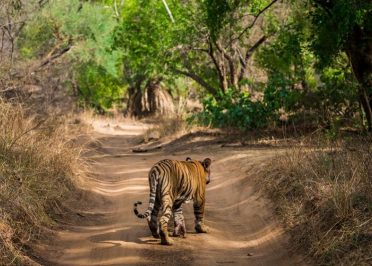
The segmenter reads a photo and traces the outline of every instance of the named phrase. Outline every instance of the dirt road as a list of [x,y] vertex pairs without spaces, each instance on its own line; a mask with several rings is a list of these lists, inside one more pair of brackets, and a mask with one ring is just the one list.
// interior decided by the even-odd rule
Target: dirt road
[[[114,125],[97,121],[94,123],[95,135],[99,143],[90,155],[91,173],[86,189],[93,191],[95,196],[93,207],[86,208],[83,201],[76,206],[83,217],[83,222],[69,225],[62,231],[58,233],[58,238],[54,242],[55,251],[46,256],[50,265],[215,265],[306,265],[299,257],[292,254],[287,238],[282,229],[274,218],[270,204],[254,188],[252,179],[257,171],[276,152],[264,149],[221,148],[218,144],[208,144],[209,137],[190,138],[168,144],[165,148],[155,152],[141,153],[130,152],[144,128],[140,125]],[[184,212],[188,233],[186,238],[174,238],[175,242],[174,246],[161,246],[158,239],[152,238],[146,222],[133,215],[133,204],[137,199],[147,203],[140,210],[147,208],[148,194],[147,172],[154,163],[164,158],[180,159],[184,160],[187,156],[200,160],[206,157],[212,158],[212,180],[207,189],[206,223],[211,229],[210,234],[194,234],[192,204],[186,204]]]

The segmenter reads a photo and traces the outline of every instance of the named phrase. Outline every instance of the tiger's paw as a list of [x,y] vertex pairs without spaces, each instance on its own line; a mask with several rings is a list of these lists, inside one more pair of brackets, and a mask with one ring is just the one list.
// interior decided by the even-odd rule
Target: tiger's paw
[[186,238],[186,232],[185,232],[181,230],[176,230],[174,231],[172,236],[175,237],[179,237]]
[[153,237],[158,239],[159,238],[160,238],[158,225],[156,221],[157,220],[149,220],[148,223],[149,227]]
[[197,233],[208,233],[209,231],[209,229],[206,225],[198,223],[198,224],[195,225],[195,229]]
[[169,238],[163,238],[162,236],[161,241],[161,245],[166,245],[170,246],[173,245],[174,241],[168,237]]
[[157,233],[152,233],[152,236],[157,239],[161,238],[159,237],[161,236]]
[[186,233],[180,232],[178,232],[174,231],[172,235],[173,237],[177,237],[186,238]]
[[186,236],[186,227],[184,221],[183,221],[179,223],[175,223],[173,234],[173,237],[181,237],[185,238]]

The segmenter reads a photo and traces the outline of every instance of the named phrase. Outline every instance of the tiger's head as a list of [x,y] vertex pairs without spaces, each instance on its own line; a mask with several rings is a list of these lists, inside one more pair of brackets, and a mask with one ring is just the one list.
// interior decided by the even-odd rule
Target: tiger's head
[[[210,176],[211,172],[210,167],[211,163],[211,159],[209,158],[204,159],[203,161],[199,161],[203,167],[206,175],[206,184],[209,184],[211,180]],[[189,156],[188,158],[187,156],[186,161],[192,161],[192,160]]]
[[209,158],[204,159],[201,163],[205,171],[206,175],[206,184],[209,184],[211,180],[210,176],[211,172],[210,166],[211,164],[211,159]]

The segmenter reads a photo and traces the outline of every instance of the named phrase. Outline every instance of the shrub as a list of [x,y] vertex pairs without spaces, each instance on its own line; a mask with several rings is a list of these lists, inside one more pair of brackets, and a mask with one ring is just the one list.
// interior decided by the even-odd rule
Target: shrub
[[8,264],[25,264],[24,247],[37,237],[43,227],[53,224],[52,213],[53,209],[69,196],[78,175],[79,163],[79,152],[68,141],[63,127],[51,126],[46,122],[42,123],[26,116],[23,109],[19,106],[13,106],[0,101],[0,237],[0,251],[1,263]]
[[219,100],[211,96],[207,96],[203,101],[204,110],[199,114],[192,117],[191,120],[195,120],[204,125],[211,125],[215,127],[233,127],[243,129],[261,128],[267,125],[270,114],[267,110],[266,106],[263,102],[257,101],[252,101],[248,92],[237,92],[233,90],[228,90],[225,94],[221,94],[218,98]]

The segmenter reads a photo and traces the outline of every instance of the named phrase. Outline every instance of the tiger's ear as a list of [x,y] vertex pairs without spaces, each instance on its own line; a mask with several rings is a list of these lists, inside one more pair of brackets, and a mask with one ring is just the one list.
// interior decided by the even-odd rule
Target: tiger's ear
[[207,158],[203,160],[202,164],[205,169],[208,170],[210,166],[212,161],[211,160],[210,158]]
[[189,156],[188,158],[187,156],[186,161],[192,161],[192,160]]

